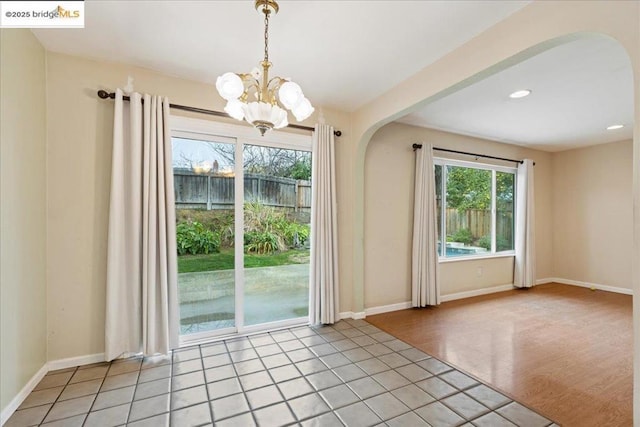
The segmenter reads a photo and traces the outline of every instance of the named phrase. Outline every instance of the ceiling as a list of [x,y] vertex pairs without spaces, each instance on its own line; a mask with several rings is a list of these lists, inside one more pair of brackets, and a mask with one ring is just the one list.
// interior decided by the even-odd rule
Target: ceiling
[[[633,131],[633,76],[630,62],[623,48],[614,40],[603,37],[588,37],[555,47],[459,91],[430,104],[419,111],[404,117],[399,122],[437,129],[554,152],[578,147],[631,139]],[[511,99],[508,94],[521,89],[532,90],[531,94],[525,98]],[[607,127],[614,124],[625,124],[622,129],[608,131]]]
[[[269,50],[274,75],[289,77],[299,83],[312,103],[346,111],[355,110],[526,5],[529,1],[291,1],[279,0],[280,12],[270,19]],[[111,1],[86,0],[85,5],[85,29],[38,29],[33,31],[47,50],[98,59],[132,64],[175,76],[214,84],[217,76],[229,71],[248,72],[263,59],[263,15],[255,10],[252,1]]]
[[[526,5],[530,1],[292,1],[280,0],[281,12],[271,19],[269,52],[274,74],[290,78],[299,83],[312,103],[346,111],[354,111]],[[402,122],[552,151],[631,138],[633,116],[631,68],[624,52],[614,41],[592,38],[557,47],[426,106],[423,110],[402,118]],[[112,1],[86,0],[84,29],[33,29],[34,33],[47,50],[91,58],[131,64],[174,76],[213,84],[217,76],[227,71],[248,72],[263,58],[263,16],[253,9],[253,1]],[[520,87],[533,90],[532,96],[519,100],[510,100],[507,95]],[[615,122],[628,124],[617,132],[604,132],[603,128]]]

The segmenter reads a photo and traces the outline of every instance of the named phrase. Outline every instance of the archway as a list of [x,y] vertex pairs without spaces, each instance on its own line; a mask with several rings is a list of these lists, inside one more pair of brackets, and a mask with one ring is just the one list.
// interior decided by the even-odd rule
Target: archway
[[[354,131],[352,190],[354,196],[352,221],[353,243],[353,281],[352,312],[364,312],[364,167],[366,150],[372,135],[381,127],[408,113],[464,87],[559,44],[565,43],[578,37],[590,37],[595,32],[615,38],[625,49],[631,61],[634,72],[634,82],[640,81],[640,48],[638,22],[640,15],[640,4],[631,2],[616,2],[615,7],[605,2],[586,2],[578,5],[564,2],[533,3],[465,45],[438,61],[364,107],[355,114]],[[634,259],[640,258],[640,109],[640,89],[635,82],[634,167],[634,238]],[[640,385],[640,339],[636,338],[634,356],[635,389]],[[637,295],[640,288],[640,267],[634,262],[633,287]],[[639,305],[634,303],[634,325],[640,318]],[[640,416],[640,407],[636,393],[634,404],[636,419]],[[576,7],[580,8],[580,13],[576,13]]]

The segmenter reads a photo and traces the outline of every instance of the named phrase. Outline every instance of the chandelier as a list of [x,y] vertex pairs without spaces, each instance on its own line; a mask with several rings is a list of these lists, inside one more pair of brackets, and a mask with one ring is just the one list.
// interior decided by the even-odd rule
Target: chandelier
[[[277,77],[269,78],[269,68],[273,65],[269,62],[268,43],[269,19],[272,12],[277,14],[279,7],[275,0],[255,0],[255,9],[264,13],[264,58],[259,67],[254,68],[250,73],[243,74],[228,72],[218,77],[216,83],[216,88],[219,93],[227,102],[224,111],[233,118],[242,121],[243,119],[258,129],[263,136],[267,130],[282,128],[288,126],[287,112],[285,108],[293,113],[297,121],[304,121],[315,111],[310,102],[304,95],[299,85],[285,78]],[[251,94],[256,100],[249,100]]]

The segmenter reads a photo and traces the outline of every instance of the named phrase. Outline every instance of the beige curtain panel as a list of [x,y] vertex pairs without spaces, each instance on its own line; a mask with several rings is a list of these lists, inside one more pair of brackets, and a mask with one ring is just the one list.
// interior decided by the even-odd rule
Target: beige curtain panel
[[536,267],[535,246],[535,211],[534,188],[534,162],[530,159],[525,159],[518,167],[517,175],[516,202],[515,252],[514,281],[514,286],[521,288],[534,286],[536,281],[535,271]]
[[421,307],[440,304],[440,295],[439,272],[437,245],[438,236],[437,229],[437,214],[435,184],[433,156],[433,145],[423,143],[422,148],[415,151],[416,155],[414,191],[414,207],[412,253],[412,307]]
[[140,353],[147,355],[160,353],[165,354],[178,345],[177,272],[174,199],[169,118],[169,99],[136,93],[130,95],[130,103],[124,103],[122,90],[117,89],[115,101],[111,189],[109,213],[105,359],[110,360],[125,355]]
[[313,158],[312,179],[313,187],[311,249],[311,318],[314,324],[333,324],[337,319],[338,305],[337,301],[339,288],[338,277],[337,207],[336,196],[335,151],[334,127],[323,124],[318,124],[315,129],[313,140]]

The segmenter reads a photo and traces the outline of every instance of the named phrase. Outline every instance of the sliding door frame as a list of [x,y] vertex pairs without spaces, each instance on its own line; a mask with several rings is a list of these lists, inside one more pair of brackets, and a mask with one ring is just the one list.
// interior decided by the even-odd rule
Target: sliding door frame
[[[246,145],[253,145],[301,151],[309,151],[313,157],[312,144],[312,136],[307,134],[295,134],[272,130],[261,137],[255,128],[239,125],[171,115],[171,137],[177,137],[210,141],[229,142],[235,139],[234,180],[235,199],[234,208],[234,245],[235,327],[184,335],[180,335],[180,346],[190,345],[236,335],[241,336],[267,330],[279,329],[310,323],[311,309],[307,318],[297,318],[254,325],[244,327],[244,247],[243,235],[244,225],[244,209],[237,207],[244,205],[238,201],[244,201],[244,167],[243,150]],[[313,295],[310,288],[308,294]],[[312,197],[312,206],[314,201]]]

